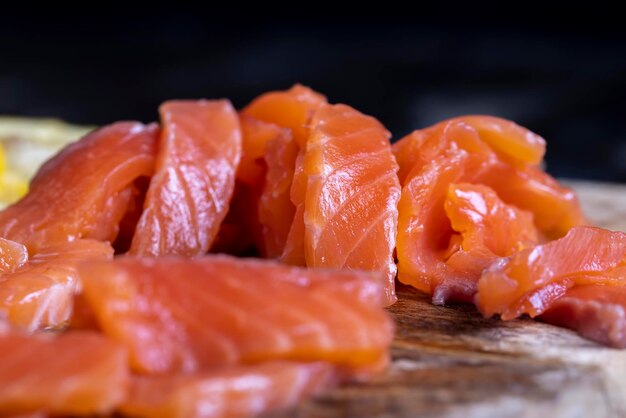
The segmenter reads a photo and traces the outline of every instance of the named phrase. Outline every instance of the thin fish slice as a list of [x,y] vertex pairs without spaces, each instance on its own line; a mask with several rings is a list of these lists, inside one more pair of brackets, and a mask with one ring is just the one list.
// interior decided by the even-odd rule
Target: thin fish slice
[[396,301],[394,280],[395,282],[396,268],[393,255],[396,242],[398,213],[397,206],[401,191],[397,174],[398,166],[392,154],[389,140],[390,134],[376,119],[362,114],[349,106],[324,104],[319,107],[311,122],[311,132],[304,155],[303,166],[307,181],[303,216],[305,227],[304,249],[307,267],[316,267],[356,269],[382,272],[385,277],[385,293],[388,305]]
[[322,95],[305,86],[298,84],[285,91],[275,91],[266,93],[258,97],[242,110],[242,114],[253,117],[258,120],[265,122],[274,124],[281,127],[290,129],[294,138],[300,147],[305,148],[309,133],[309,122],[314,112],[321,104],[326,103],[326,98]]
[[468,115],[452,119],[452,121],[459,121],[469,125],[477,131],[481,138],[486,143],[505,160],[515,165],[522,165],[526,164],[535,165],[539,165],[543,160],[545,154],[546,144],[545,140],[540,136],[525,128],[520,126],[513,122],[508,120],[492,116],[484,115]]
[[[283,231],[266,218],[270,229],[270,235],[275,230],[280,230],[280,241],[278,245],[282,250],[280,257],[282,262],[296,266],[306,266],[304,250],[304,203],[307,181],[303,169],[304,152],[310,133],[309,126],[314,113],[321,105],[326,103],[326,98],[322,95],[305,86],[297,84],[288,90],[265,93],[254,100],[241,112],[245,115],[251,116],[259,120],[273,124],[289,130],[297,150],[285,150],[290,153],[284,156],[286,162],[280,167],[273,168],[286,170],[285,175],[290,183],[290,200],[295,209],[292,209],[286,200],[286,193],[282,193],[278,198],[278,202],[266,201],[265,206],[261,205],[259,209],[291,217],[282,219],[283,224],[290,223],[289,230],[285,236]],[[265,192],[271,192],[273,184],[271,182]],[[276,208],[266,206],[269,204],[279,204]],[[297,155],[294,160],[293,152]],[[269,238],[274,239],[274,235]]]
[[[575,227],[563,238],[523,250],[507,258],[500,259],[483,272],[478,284],[478,291],[475,301],[480,311],[486,316],[498,314],[504,319],[512,319],[524,314],[534,317],[543,313],[570,288],[577,284],[606,284],[613,285],[626,284],[626,276],[620,268],[626,263],[626,234],[593,227]],[[612,274],[617,268],[618,274]]]
[[136,122],[119,122],[97,130],[69,146],[43,165],[31,183],[29,194],[0,213],[0,236],[25,245],[32,254],[42,248],[82,238],[87,238],[113,242],[117,235],[120,221],[125,214],[132,195],[131,185],[139,177],[152,175],[154,168],[155,149],[159,128],[155,125],[146,126]]
[[473,185],[465,183],[449,185],[444,207],[453,232],[450,238],[448,248],[444,250],[443,262],[437,267],[441,269],[437,274],[440,281],[436,286],[433,299],[444,301],[455,295],[465,295],[469,298],[476,292],[478,279],[483,271],[496,259],[510,255],[539,243],[539,233],[533,222],[532,214],[502,202],[494,190],[482,185]]
[[279,258],[284,253],[293,220],[296,212],[296,208],[291,199],[291,190],[299,148],[289,131],[285,130],[282,134],[267,142],[264,154],[264,159],[267,169],[264,185],[260,198],[258,210],[258,217],[262,233],[261,254],[267,258]]
[[74,294],[80,290],[80,281],[76,266],[81,262],[93,260],[104,260],[113,258],[113,250],[109,243],[92,240],[79,240],[49,247],[36,254],[20,267],[13,272],[0,274],[0,317],[6,318],[13,326],[30,331],[49,328],[57,328],[64,327],[68,322],[72,313]]
[[626,286],[594,285],[583,285],[571,288],[562,297],[555,301],[539,319],[552,324],[573,329],[584,337],[618,348],[626,348]]
[[209,256],[191,260],[167,258],[151,259],[126,258],[108,262],[94,262],[83,265],[80,270],[86,299],[92,308],[101,329],[112,338],[124,344],[129,349],[132,367],[139,372],[193,372],[209,367],[283,359],[302,361],[324,360],[340,365],[357,368],[379,363],[385,357],[393,335],[393,324],[389,317],[380,307],[384,302],[380,275],[375,273],[340,271],[320,271],[295,268],[268,261],[244,260],[226,256]]
[[299,401],[316,394],[331,386],[334,381],[334,370],[330,364],[321,362],[315,363],[269,362],[256,365],[235,366],[185,375],[153,376],[139,376],[134,378],[128,398],[121,407],[121,411],[129,416],[147,418],[244,418],[282,410],[296,406]]
[[241,132],[238,116],[228,100],[206,101],[169,101],[159,107],[163,126],[155,173],[151,180],[147,194],[142,215],[136,228],[129,253],[136,256],[157,256],[170,255],[193,256],[206,254],[215,239],[221,223],[226,216],[235,185],[235,173],[241,157]]
[[41,334],[27,336],[9,331],[0,334],[0,415],[4,416],[39,412],[44,411],[53,415],[89,416],[111,413],[125,397],[129,376],[126,352],[122,347],[99,334],[90,332],[73,332],[59,335]]

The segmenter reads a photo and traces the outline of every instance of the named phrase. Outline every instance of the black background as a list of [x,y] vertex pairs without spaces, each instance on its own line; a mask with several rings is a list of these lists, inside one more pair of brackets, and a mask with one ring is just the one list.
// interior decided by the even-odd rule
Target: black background
[[550,20],[542,24],[506,20],[438,19],[417,22],[401,17],[364,17],[360,19],[299,19],[283,17],[248,17],[245,21],[232,15],[218,17],[202,13],[164,11],[142,14],[93,10],[89,14],[58,17],[45,13],[0,13],[0,114],[59,117],[75,123],[102,124],[122,119],[155,120],[158,103],[170,98],[228,97],[239,107],[266,90],[286,88],[298,81],[326,94],[332,102],[344,102],[379,118],[393,133],[395,138],[448,117],[470,113],[488,113],[510,118],[544,136],[548,141],[547,167],[556,176],[621,181],[626,181],[626,40],[620,22],[595,25]]

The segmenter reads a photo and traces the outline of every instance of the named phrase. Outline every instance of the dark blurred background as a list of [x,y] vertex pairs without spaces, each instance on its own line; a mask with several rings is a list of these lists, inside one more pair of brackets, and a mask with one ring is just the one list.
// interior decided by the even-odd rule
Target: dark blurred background
[[97,9],[88,16],[59,20],[45,14],[0,14],[0,114],[59,117],[74,123],[102,124],[121,119],[155,120],[158,103],[170,98],[228,97],[239,107],[266,90],[286,88],[298,81],[324,93],[334,102],[344,102],[379,118],[393,133],[395,138],[448,117],[470,113],[487,113],[509,118],[536,131],[548,140],[548,170],[560,176],[626,182],[626,39],[620,25],[609,24],[598,27],[549,23],[531,25],[524,22],[479,23],[469,20],[414,23],[403,19],[364,18],[359,21],[306,21],[283,18],[262,18],[245,21],[174,12],[136,15],[98,13]]

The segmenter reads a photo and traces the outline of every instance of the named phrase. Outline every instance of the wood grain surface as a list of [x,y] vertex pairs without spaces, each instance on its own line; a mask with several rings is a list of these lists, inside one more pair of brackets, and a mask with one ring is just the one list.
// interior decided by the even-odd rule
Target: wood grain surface
[[[398,285],[399,301],[389,309],[396,321],[397,331],[392,348],[392,363],[387,373],[367,383],[346,385],[305,403],[296,410],[280,415],[281,418],[294,417],[328,418],[335,417],[466,417],[470,418],[531,417],[565,418],[576,417],[626,417],[626,351],[607,348],[577,336],[574,332],[530,320],[502,321],[482,318],[472,306],[461,305],[444,307],[431,305],[427,297],[409,287]],[[626,231],[626,186],[569,182],[577,189],[587,215],[592,221],[604,227]]]

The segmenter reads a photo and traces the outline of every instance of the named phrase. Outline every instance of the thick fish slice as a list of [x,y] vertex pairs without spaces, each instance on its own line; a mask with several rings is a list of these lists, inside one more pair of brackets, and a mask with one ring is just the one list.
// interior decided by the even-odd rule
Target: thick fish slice
[[329,105],[323,104],[316,112],[311,122],[311,131],[304,156],[304,172],[307,178],[304,212],[305,236],[304,245],[306,262],[309,267],[345,268],[383,272],[386,278],[385,291],[388,305],[396,301],[394,284],[396,269],[393,255],[397,232],[397,206],[401,191],[397,174],[398,166],[392,154],[389,139],[390,135],[376,119],[362,114],[346,105]]
[[72,313],[74,293],[80,289],[78,273],[76,267],[80,262],[92,260],[104,260],[113,258],[113,250],[109,243],[92,240],[78,240],[49,247],[36,254],[20,267],[13,272],[0,274],[0,317],[6,318],[13,326],[31,331],[47,328],[56,328],[65,326],[68,322]]
[[205,254],[215,239],[222,221],[226,216],[234,188],[236,171],[241,155],[241,131],[237,114],[228,100],[170,101],[159,107],[163,126],[155,173],[151,180],[145,202],[144,210],[136,229],[129,253],[138,256],[153,256],[172,255],[193,256]]
[[57,335],[36,334],[28,336],[9,332],[0,333],[0,415],[5,416],[33,412],[44,411],[53,415],[70,415],[75,416],[103,414],[110,413],[125,398],[129,376],[127,356],[123,348],[99,334],[87,332],[74,332]]
[[[577,284],[626,284],[625,270],[619,269],[626,264],[626,234],[592,227],[574,227],[564,238],[526,249],[507,258],[501,259],[483,272],[478,284],[478,292],[475,299],[478,308],[486,316],[500,314],[502,319],[512,319],[524,314],[534,317],[543,313],[570,288]],[[618,274],[611,275],[618,269]]]
[[607,345],[619,348],[626,348],[626,286],[584,285],[571,288],[560,298],[554,302],[540,318],[543,321],[556,325],[573,329],[583,336]]
[[[507,205],[511,210],[500,210],[498,215],[491,215],[492,222],[501,217],[500,224],[512,227],[506,219],[512,212],[529,212],[532,216],[534,226],[524,221],[520,221],[528,227],[528,235],[538,235],[539,240],[562,237],[572,227],[585,222],[574,192],[564,187],[534,165],[525,163],[521,160],[514,162],[502,158],[502,151],[496,152],[489,146],[495,139],[484,140],[484,132],[473,127],[478,123],[469,124],[458,118],[414,133],[404,138],[392,147],[400,165],[400,177],[404,179],[399,208],[397,251],[399,280],[432,295],[434,303],[441,304],[447,301],[472,301],[480,271],[475,265],[458,275],[458,264],[452,272],[449,265],[450,249],[459,244],[459,238],[445,209],[448,190],[454,184],[485,185],[495,192],[493,198]],[[516,234],[519,241],[510,245],[521,248],[530,244],[526,234]],[[539,142],[532,140],[534,136],[529,134],[528,150]],[[485,258],[482,267],[489,261]]]
[[42,166],[38,173],[31,183],[29,194],[0,213],[0,236],[26,245],[32,254],[41,248],[81,238],[112,241],[117,237],[119,223],[127,209],[131,195],[130,187],[137,177],[153,175],[154,159],[158,128],[155,124],[146,126],[135,122],[119,122],[92,132],[79,141],[70,145]]
[[334,371],[330,364],[321,362],[313,363],[269,362],[257,365],[235,366],[194,374],[150,377],[134,377],[129,396],[120,410],[129,416],[151,418],[163,417],[172,418],[245,418],[292,407],[305,398],[319,393],[330,386],[334,380]]
[[340,365],[363,368],[384,358],[393,335],[393,322],[380,307],[384,301],[380,275],[376,273],[340,271],[320,271],[295,268],[268,261],[245,260],[224,256],[208,256],[191,260],[161,258],[152,260],[128,258],[107,262],[85,263],[80,270],[86,299],[90,304],[103,331],[129,349],[132,366],[140,372],[196,371],[207,367],[279,359],[306,361],[324,360]]

